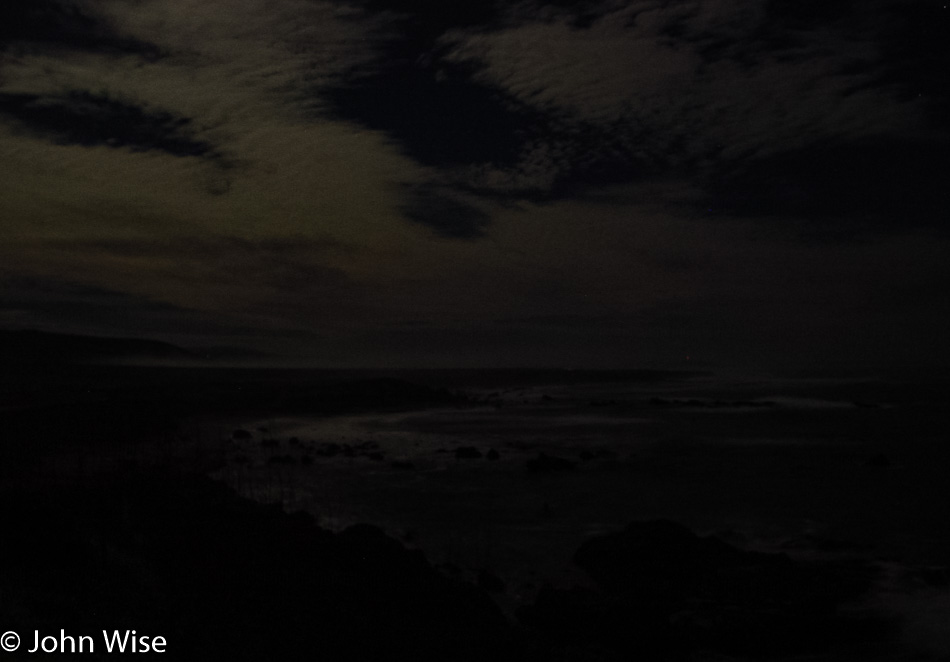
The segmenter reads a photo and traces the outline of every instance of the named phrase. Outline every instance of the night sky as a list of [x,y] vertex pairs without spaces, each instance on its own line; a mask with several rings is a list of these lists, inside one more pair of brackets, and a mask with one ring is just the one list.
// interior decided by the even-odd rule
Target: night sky
[[796,368],[947,365],[950,361],[950,235],[950,10],[945,0],[681,0],[542,1],[449,3],[436,0],[3,0],[0,17],[0,328],[156,338],[189,347],[248,347],[328,367],[469,366]]

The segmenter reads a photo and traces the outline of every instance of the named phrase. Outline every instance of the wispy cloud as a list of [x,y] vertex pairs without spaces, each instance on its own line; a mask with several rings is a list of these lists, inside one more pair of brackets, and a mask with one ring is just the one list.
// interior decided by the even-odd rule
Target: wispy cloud
[[[198,321],[363,351],[449,349],[485,337],[500,352],[505,334],[495,320],[527,320],[517,359],[535,330],[561,349],[600,337],[590,355],[620,346],[661,347],[665,330],[696,336],[706,325],[780,333],[781,324],[755,323],[745,311],[807,304],[816,316],[880,289],[875,270],[887,271],[906,284],[946,280],[945,270],[930,263],[924,275],[911,259],[945,243],[940,223],[950,165],[942,68],[947,56],[939,14],[921,0],[891,10],[886,3],[614,0],[449,4],[410,0],[55,0],[4,3],[0,11],[0,230],[0,259],[10,293],[3,318],[107,324],[109,309],[133,311],[114,322],[136,329],[133,319]],[[845,283],[821,302],[807,298],[823,281]],[[64,284],[55,297],[23,282]],[[842,318],[858,324],[877,318],[864,311]],[[881,235],[894,241],[891,252],[876,248]],[[100,323],[81,315],[85,301]]]
[[116,148],[128,148],[134,151],[157,150],[177,156],[214,156],[212,146],[191,136],[188,118],[176,117],[166,112],[150,110],[106,96],[83,91],[73,91],[59,96],[47,96],[0,93],[0,112],[16,119],[23,125],[40,136],[49,137],[58,143],[91,146],[100,144]]
[[[457,30],[442,37],[447,62],[472,66],[476,81],[493,87],[547,118],[544,132],[534,142],[526,141],[520,162],[507,168],[503,162],[471,170],[473,187],[519,190],[524,186],[526,170],[548,173],[533,179],[538,195],[560,195],[586,187],[653,177],[685,176],[710,183],[718,172],[748,166],[752,173],[756,162],[834,141],[839,143],[879,141],[880,151],[903,141],[907,152],[923,127],[923,100],[898,94],[894,88],[872,84],[882,72],[892,68],[881,52],[887,38],[880,7],[872,7],[877,20],[869,22],[840,3],[821,7],[789,7],[782,3],[694,2],[669,3],[643,2],[586,4],[578,10],[549,13],[545,20],[528,20],[523,12],[515,12],[508,26],[495,30]],[[895,198],[902,182],[894,182]],[[833,206],[823,210],[834,216]]]
[[60,50],[66,49],[109,54],[120,54],[153,57],[159,55],[159,49],[148,41],[140,40],[122,33],[87,3],[58,0],[11,0],[0,5],[0,48],[4,47],[18,55],[38,48]]

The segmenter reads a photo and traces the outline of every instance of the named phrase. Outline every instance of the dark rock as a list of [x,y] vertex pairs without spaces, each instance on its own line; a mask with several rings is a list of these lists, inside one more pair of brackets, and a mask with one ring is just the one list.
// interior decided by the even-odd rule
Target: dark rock
[[525,659],[515,631],[484,591],[437,573],[419,552],[410,551],[375,527],[356,525],[337,535],[317,527],[311,517],[240,500],[228,489],[200,477],[135,475],[56,495],[48,488],[28,500],[29,507],[0,502],[0,518],[5,526],[0,555],[5,571],[0,580],[5,605],[15,604],[25,623],[53,622],[67,631],[91,632],[102,623],[132,623],[141,632],[163,633],[179,653],[175,659],[284,660],[324,659],[338,661],[401,659],[438,662]]
[[879,453],[870,457],[866,462],[866,466],[873,468],[888,468],[892,466],[890,459],[884,453]]
[[439,565],[439,569],[445,574],[456,579],[462,575],[462,570],[459,566],[455,564],[450,562],[446,562]]
[[573,560],[596,582],[597,590],[542,590],[535,604],[519,611],[519,619],[549,636],[580,644],[599,643],[626,657],[685,659],[691,650],[701,649],[732,656],[761,657],[822,652],[849,642],[868,642],[886,637],[889,631],[877,618],[846,618],[837,607],[866,593],[876,573],[872,567],[860,560],[795,562],[785,555],[744,551],[713,537],[699,537],[682,525],[664,520],[631,523],[624,531],[590,539],[579,548]]
[[560,471],[573,470],[577,467],[575,462],[555,456],[551,456],[541,452],[537,457],[526,462],[526,466],[529,472],[536,473],[542,473]]
[[493,461],[500,459],[500,454],[495,448],[491,448],[486,455],[486,459]]
[[482,453],[475,447],[467,446],[469,447],[460,447],[455,450],[455,455],[456,459],[477,459],[482,458]]
[[392,468],[406,470],[411,470],[415,468],[415,466],[412,462],[404,460],[391,461],[390,465]]
[[666,614],[645,609],[630,609],[598,591],[582,587],[559,590],[546,585],[541,588],[533,605],[518,609],[515,614],[519,622],[533,631],[539,632],[555,645],[612,651],[614,655],[606,655],[591,659],[632,659],[679,661],[687,659],[686,642],[672,626]]
[[252,434],[248,431],[243,429],[236,429],[232,434],[232,438],[236,440],[248,440],[252,438]]
[[945,590],[950,586],[950,571],[945,567],[925,567],[917,569],[911,574],[911,579],[927,587]]
[[342,452],[342,447],[336,443],[323,443],[320,448],[316,451],[318,455],[326,457],[334,457]]
[[826,553],[854,553],[864,551],[862,546],[851,542],[838,540],[810,534],[805,534],[786,541],[781,545],[782,549],[816,551]]
[[693,587],[703,574],[717,567],[739,564],[742,552],[714,538],[699,538],[684,526],[664,519],[645,523],[633,522],[621,533],[593,538],[582,544],[574,556],[574,562],[599,584],[611,591],[626,593],[638,593],[652,600],[664,601],[680,599]]
[[481,569],[477,574],[476,582],[478,587],[490,593],[504,593],[506,588],[503,580],[489,570],[485,569]]
[[394,378],[369,378],[343,381],[335,380],[313,385],[304,392],[295,392],[282,398],[282,408],[311,412],[342,413],[351,411],[380,410],[394,410],[431,405],[459,404],[465,400],[445,389],[429,387]]
[[702,400],[697,398],[683,399],[669,399],[658,397],[652,397],[649,402],[652,406],[668,408],[670,407],[683,408],[770,408],[778,406],[775,401],[756,400],[741,400],[729,401],[718,399],[710,401]]

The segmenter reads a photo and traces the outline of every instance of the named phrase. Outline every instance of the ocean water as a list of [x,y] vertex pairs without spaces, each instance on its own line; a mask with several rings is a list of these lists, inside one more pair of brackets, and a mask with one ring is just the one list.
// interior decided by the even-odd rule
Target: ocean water
[[874,589],[849,608],[879,612],[899,622],[907,659],[950,659],[947,636],[950,605],[945,579],[950,561],[950,527],[946,527],[950,452],[946,434],[950,389],[946,380],[913,378],[795,379],[728,377],[702,373],[533,371],[427,371],[378,373],[260,370],[132,369],[109,367],[46,376],[38,372],[0,376],[7,442],[2,446],[5,490],[33,489],[47,481],[86,484],[124,467],[155,464],[207,470],[245,497],[311,513],[325,527],[338,530],[357,522],[374,523],[408,546],[418,548],[444,573],[468,580],[494,577],[493,597],[508,614],[533,602],[542,586],[571,587],[590,582],[570,558],[588,537],[622,528],[631,521],[667,518],[745,549],[780,551],[798,559],[847,558],[867,560],[880,570]]
[[[507,611],[533,600],[542,585],[583,585],[588,579],[570,563],[574,550],[589,536],[624,527],[629,521],[667,518],[749,549],[778,550],[803,557],[844,550],[888,567],[888,583],[867,598],[867,606],[900,613],[908,640],[922,650],[944,650],[943,618],[948,615],[946,593],[913,583],[919,568],[944,567],[950,562],[950,528],[945,526],[947,495],[945,476],[950,453],[946,440],[947,391],[944,383],[873,380],[725,380],[704,374],[659,379],[517,380],[508,375],[494,383],[482,376],[449,384],[468,398],[466,404],[329,417],[277,416],[230,419],[225,427],[250,431],[251,438],[229,440],[228,465],[215,474],[246,496],[314,514],[323,525],[337,530],[355,522],[372,522],[409,546],[417,547],[445,571],[470,580],[488,570],[506,587],[495,597]],[[532,470],[540,454],[569,461],[572,468]]]

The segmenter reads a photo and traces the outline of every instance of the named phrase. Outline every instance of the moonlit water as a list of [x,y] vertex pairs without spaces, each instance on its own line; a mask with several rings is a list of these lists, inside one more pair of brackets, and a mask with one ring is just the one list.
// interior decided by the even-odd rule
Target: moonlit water
[[[232,441],[228,466],[217,474],[244,495],[312,513],[324,527],[339,529],[358,521],[376,524],[409,546],[417,547],[444,570],[472,580],[486,570],[502,579],[506,590],[495,598],[507,609],[532,600],[540,586],[582,584],[587,580],[570,562],[572,553],[587,536],[619,528],[636,519],[670,518],[705,533],[718,533],[741,547],[821,555],[809,541],[838,540],[844,549],[893,564],[893,585],[871,599],[907,615],[917,638],[934,646],[929,625],[942,600],[912,590],[903,578],[915,566],[944,563],[950,555],[950,542],[938,504],[944,496],[942,474],[948,452],[940,437],[943,388],[940,384],[895,384],[879,381],[856,382],[721,380],[703,376],[658,382],[509,383],[463,388],[469,403],[455,406],[333,417],[274,417],[232,421],[234,427],[251,431],[252,439]],[[529,466],[541,453],[574,462],[574,469],[531,471]],[[471,448],[482,457],[456,457],[457,450]]]

